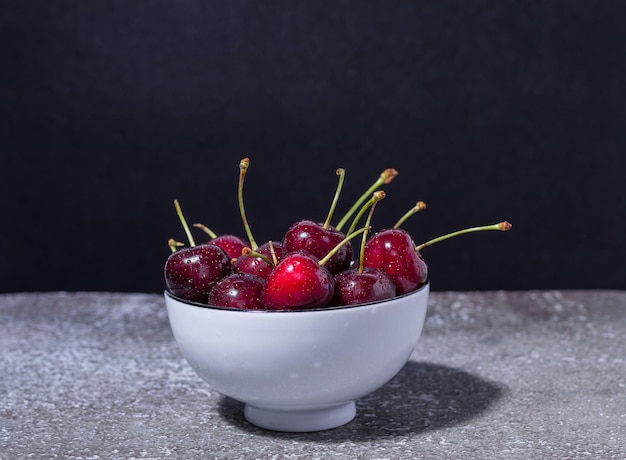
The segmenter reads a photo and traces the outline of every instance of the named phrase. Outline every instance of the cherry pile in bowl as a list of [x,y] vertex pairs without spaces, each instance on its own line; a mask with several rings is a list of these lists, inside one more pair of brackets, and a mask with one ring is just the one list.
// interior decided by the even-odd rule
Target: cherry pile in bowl
[[[386,196],[380,187],[391,182],[399,173],[391,167],[383,171],[378,178],[360,197],[336,225],[330,223],[343,186],[345,172],[341,167],[336,171],[339,178],[337,187],[326,221],[301,220],[293,224],[278,241],[266,241],[259,245],[254,239],[247,220],[243,198],[244,179],[250,164],[249,158],[245,158],[239,163],[238,203],[247,239],[231,234],[218,235],[202,224],[194,224],[211,237],[207,243],[196,244],[178,201],[174,201],[176,211],[189,241],[189,247],[171,238],[168,243],[172,251],[165,264],[164,275],[167,289],[178,298],[211,306],[255,310],[299,310],[364,304],[389,299],[415,291],[428,281],[428,267],[419,251],[425,247],[460,234],[488,230],[508,231],[512,225],[505,221],[496,224],[468,228],[444,235],[418,245],[401,226],[408,217],[425,208],[425,203],[419,202],[404,215],[391,227],[372,233],[370,223],[376,204]],[[353,240],[359,237],[360,241],[358,253],[353,249]],[[364,225],[356,228],[364,218]]]

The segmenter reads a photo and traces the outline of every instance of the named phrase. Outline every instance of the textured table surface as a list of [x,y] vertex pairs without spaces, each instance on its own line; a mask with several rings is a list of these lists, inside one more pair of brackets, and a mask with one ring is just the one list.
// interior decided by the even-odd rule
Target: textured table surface
[[0,459],[45,458],[82,459],[134,458],[151,459],[359,458],[368,459],[459,458],[579,458],[626,459],[626,291],[541,291],[531,292],[432,293],[423,334],[410,361],[391,382],[357,403],[357,418],[337,429],[314,433],[293,434],[270,432],[252,426],[243,419],[241,404],[217,394],[194,373],[181,356],[171,334],[162,296],[151,294],[81,293],[0,294]]

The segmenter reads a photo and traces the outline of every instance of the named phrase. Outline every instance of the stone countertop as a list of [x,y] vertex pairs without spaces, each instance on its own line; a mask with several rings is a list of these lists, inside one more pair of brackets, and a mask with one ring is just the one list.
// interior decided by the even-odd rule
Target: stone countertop
[[193,372],[181,356],[170,330],[162,296],[153,294],[83,293],[0,294],[0,460],[29,458],[98,459],[118,458],[167,459],[345,458],[357,459],[474,458],[585,458],[626,459],[626,291],[532,291],[528,292],[432,292],[424,332],[409,362],[387,385],[357,402],[357,417],[347,425],[331,430],[313,433],[277,433],[257,428],[244,421],[241,404],[216,393]]

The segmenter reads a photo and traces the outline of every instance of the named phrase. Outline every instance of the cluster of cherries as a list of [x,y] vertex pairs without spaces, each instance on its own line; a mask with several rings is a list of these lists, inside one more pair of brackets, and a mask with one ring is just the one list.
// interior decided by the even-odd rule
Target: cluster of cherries
[[[369,236],[370,223],[376,203],[386,196],[379,187],[392,181],[399,174],[392,168],[386,169],[357,201],[336,226],[329,225],[344,182],[345,170],[338,169],[339,182],[326,221],[322,223],[304,219],[291,226],[280,241],[269,241],[259,246],[253,238],[246,216],[243,201],[243,183],[251,160],[244,158],[239,166],[238,203],[248,241],[234,235],[217,235],[203,224],[193,224],[211,236],[208,242],[196,245],[178,201],[173,202],[191,246],[184,248],[182,243],[169,239],[169,245],[172,251],[165,264],[164,273],[166,285],[172,294],[180,298],[212,306],[256,310],[295,310],[360,304],[388,299],[417,290],[427,282],[428,268],[419,251],[429,245],[460,234],[486,230],[509,230],[512,225],[505,221],[492,225],[468,228],[416,245],[409,233],[400,227],[407,218],[426,206],[420,201],[396,222],[394,226]],[[360,251],[357,259],[353,260],[352,238],[361,237]],[[356,228],[365,214],[366,218],[363,228]],[[351,220],[351,225],[345,233],[340,230]]]

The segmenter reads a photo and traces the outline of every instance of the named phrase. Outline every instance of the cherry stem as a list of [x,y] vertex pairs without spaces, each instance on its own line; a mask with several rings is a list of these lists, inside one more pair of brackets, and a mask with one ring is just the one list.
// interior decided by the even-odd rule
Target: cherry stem
[[338,183],[332,203],[328,214],[326,220],[323,225],[323,228],[327,230],[330,225],[330,222],[334,213],[341,191],[345,177],[345,169],[341,168],[336,169],[336,173],[339,177]]
[[178,248],[183,246],[185,245],[181,242],[179,242],[172,238],[171,237],[168,241],[168,245],[170,248],[172,253],[176,252],[178,249]]
[[188,225],[184,216],[180,205],[178,201],[179,200],[174,200],[175,209],[181,223],[184,229],[191,247],[195,247],[196,245]]
[[200,223],[196,223],[192,226],[200,229],[210,236],[211,239],[213,239],[217,238],[217,234],[211,230],[211,229],[204,225]]
[[242,249],[242,255],[249,257],[256,257],[261,259],[271,266],[274,267],[275,265],[268,257],[248,247]]
[[348,235],[352,233],[356,227],[356,226],[363,215],[373,204],[374,202],[379,201],[385,197],[385,191],[379,190],[372,194],[372,196],[368,202],[363,205],[354,219],[347,233]]
[[247,234],[251,247],[251,249],[255,250],[259,247],[253,237],[250,227],[248,223],[245,211],[243,200],[243,190],[244,180],[247,170],[249,166],[250,162],[249,158],[245,158],[240,161],[239,169],[240,169],[238,188],[238,199],[240,212],[245,230]]
[[382,193],[382,196],[379,195],[380,197],[372,202],[365,224],[366,231],[363,232],[360,250],[359,259],[359,263],[358,270],[359,274],[362,274],[364,269],[364,252],[368,234],[371,227],[370,225],[374,210],[376,206],[377,202],[384,198],[385,196],[384,192],[380,191],[373,194]]
[[387,168],[381,173],[379,177],[355,203],[339,222],[336,227],[337,230],[340,230],[368,197],[383,184],[388,184],[398,175],[398,171],[392,168]]
[[272,257],[274,267],[278,262],[278,260],[273,242],[271,240],[268,242],[269,250],[270,248],[270,253]]
[[358,235],[366,231],[368,229],[365,227],[356,231],[349,235],[345,238],[326,254],[323,258],[318,261],[319,265],[323,266],[329,261],[331,257],[337,253],[341,248],[346,243]]
[[457,236],[463,234],[481,231],[495,230],[502,231],[507,231],[512,228],[512,224],[506,221],[503,221],[496,224],[469,228],[457,231],[438,237],[416,246],[415,251],[418,252],[425,247],[429,246],[432,244]]
[[394,224],[393,228],[396,229],[400,227],[408,218],[420,211],[426,208],[426,204],[422,201],[418,201],[415,206],[408,211]]

